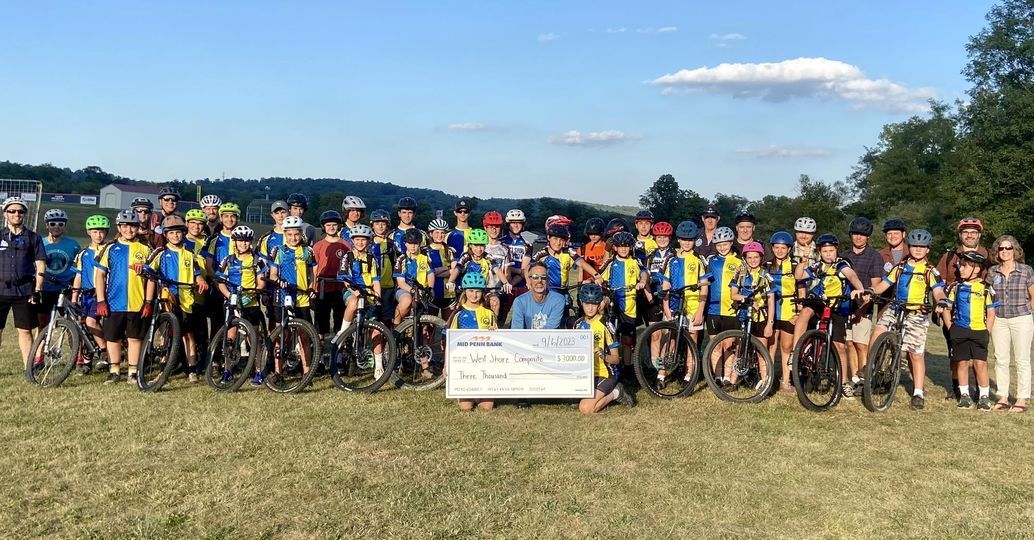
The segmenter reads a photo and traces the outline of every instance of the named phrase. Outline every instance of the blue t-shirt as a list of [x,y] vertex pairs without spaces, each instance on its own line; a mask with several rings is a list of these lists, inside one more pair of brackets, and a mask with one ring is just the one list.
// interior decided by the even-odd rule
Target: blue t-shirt
[[544,300],[541,304],[535,301],[530,291],[521,295],[514,300],[511,312],[511,329],[555,329],[559,328],[563,318],[566,303],[564,294],[549,290]]
[[[82,249],[78,242],[66,236],[62,236],[57,242],[51,243],[48,236],[43,236],[43,242],[46,253],[46,274],[57,279],[66,286],[71,284],[76,272],[73,264],[77,254]],[[48,280],[44,280],[43,290],[47,292],[58,292],[62,291],[62,286],[53,284]]]

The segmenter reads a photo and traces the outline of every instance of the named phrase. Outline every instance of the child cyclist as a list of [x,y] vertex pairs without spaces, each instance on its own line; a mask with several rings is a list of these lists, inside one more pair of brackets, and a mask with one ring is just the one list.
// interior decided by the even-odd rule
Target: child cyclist
[[114,242],[102,247],[97,258],[95,278],[97,304],[96,313],[98,317],[105,317],[103,325],[103,336],[106,341],[109,361],[109,375],[104,384],[118,383],[120,376],[120,366],[123,338],[127,339],[128,373],[128,382],[135,385],[137,378],[137,366],[146,329],[144,319],[151,317],[150,304],[144,304],[145,284],[141,274],[144,264],[151,252],[150,247],[137,240],[140,228],[140,221],[133,209],[121,210],[116,218],[118,237]]
[[[484,289],[488,286],[483,274],[476,272],[467,272],[461,281],[462,293],[458,308],[452,315],[447,328],[460,329],[489,329],[493,330],[497,328],[497,320],[495,314],[485,306],[484,297]],[[482,400],[461,399],[458,403],[461,410],[468,411],[476,407],[483,410],[491,410],[494,406],[494,401]]]
[[[893,299],[905,305],[901,308],[906,311],[901,349],[908,353],[914,385],[911,407],[918,411],[925,407],[924,385],[925,379],[925,345],[928,327],[927,322],[927,311],[924,307],[930,294],[939,305],[945,301],[943,280],[934,265],[929,262],[928,257],[933,238],[929,232],[921,229],[914,229],[907,236],[908,255],[892,268],[882,283],[869,290],[877,296],[894,286]],[[892,327],[896,319],[896,314],[893,309],[886,309],[879,319],[870,339],[870,349],[877,338]]]
[[147,281],[145,303],[159,293],[171,301],[172,311],[180,321],[188,367],[187,372],[189,382],[194,383],[198,382],[198,367],[195,337],[199,329],[208,324],[205,315],[198,301],[209,289],[204,277],[201,258],[185,247],[186,222],[180,216],[173,214],[164,218],[161,225],[165,240],[164,246],[152,252],[147,263],[157,274],[169,280],[181,283],[194,283],[195,287],[159,284],[152,280]]
[[377,260],[381,273],[380,287],[381,285],[380,319],[386,323],[391,320],[395,307],[394,303],[395,297],[394,293],[395,281],[392,276],[395,261],[398,255],[393,237],[393,233],[390,229],[390,215],[385,209],[376,209],[370,213],[370,226],[373,232],[369,249]]
[[397,258],[392,276],[396,283],[395,293],[396,305],[392,326],[397,327],[409,313],[414,299],[414,283],[424,287],[433,288],[435,283],[435,273],[426,251],[420,248],[425,239],[423,235],[417,228],[412,228],[404,232],[402,239],[406,251]]
[[[506,275],[506,267],[499,262],[491,260],[487,254],[487,246],[490,238],[484,229],[471,229],[467,235],[467,251],[460,256],[453,262],[446,287],[455,291],[458,276],[470,273],[480,273],[485,279],[486,283],[502,284],[501,289],[506,293],[510,292],[511,288]],[[493,290],[486,301],[494,313],[498,310],[499,305],[498,290]]]
[[[705,262],[694,253],[695,243],[700,231],[693,221],[683,221],[677,226],[675,233],[678,243],[678,248],[666,257],[661,266],[662,282],[662,291],[683,289],[678,295],[667,295],[667,299],[661,302],[665,320],[672,320],[675,311],[682,307],[685,314],[690,320],[689,336],[695,343],[700,344],[700,330],[703,326],[706,303],[700,300],[708,296],[708,275]],[[655,354],[654,366],[659,369],[657,375],[659,388],[664,389],[667,373],[660,369],[660,362]],[[693,373],[687,372],[695,367],[687,364],[686,382],[691,380]],[[697,289],[685,289],[696,285]]]
[[[491,211],[483,216],[483,226],[488,236],[489,241],[485,249],[485,253],[493,268],[499,267],[500,272],[494,272],[488,276],[488,283],[490,290],[487,295],[489,308],[500,318],[501,311],[503,304],[503,299],[498,288],[511,284],[510,273],[511,264],[510,253],[510,248],[502,243],[502,235],[503,217],[499,212]],[[509,289],[505,290],[504,295],[512,294],[512,284]]]
[[583,414],[591,414],[599,412],[609,404],[616,401],[631,407],[635,406],[634,396],[626,390],[619,381],[617,366],[620,362],[619,346],[610,330],[602,320],[600,305],[603,299],[603,289],[598,285],[591,283],[582,285],[579,289],[578,298],[583,314],[571,328],[579,330],[587,329],[593,331],[594,373],[595,390],[593,397],[580,400],[579,411]]
[[[338,280],[344,282],[345,286],[344,296],[346,305],[341,331],[343,332],[349,328],[357,313],[359,295],[364,294],[357,286],[363,286],[369,289],[368,294],[372,294],[375,299],[381,298],[381,272],[377,259],[369,250],[373,231],[369,226],[360,223],[352,226],[350,231],[352,248],[342,259],[338,274]],[[374,378],[379,379],[383,373],[383,340],[378,331],[371,330],[371,339],[374,344]],[[366,318],[376,318],[376,300],[368,303],[365,310]]]
[[647,302],[653,301],[653,295],[648,288],[649,274],[632,255],[636,240],[632,234],[623,231],[614,236],[612,242],[616,255],[605,262],[596,278],[597,284],[601,285],[606,281],[614,296],[614,309],[618,317],[617,333],[623,346],[623,365],[631,366],[631,353],[635,343],[637,310],[637,291],[644,291]]
[[445,285],[451,272],[451,262],[456,258],[456,254],[452,248],[445,243],[450,227],[444,219],[436,218],[428,224],[428,234],[430,238],[426,253],[435,275],[433,304],[439,309],[443,318],[449,319],[450,305],[455,301],[455,292],[448,289]]
[[[730,295],[733,301],[742,303],[748,301],[754,305],[755,309],[752,314],[752,325],[751,332],[765,347],[773,334],[774,321],[771,315],[774,310],[774,291],[771,278],[762,266],[765,250],[761,243],[753,241],[742,246],[741,253],[745,264],[740,267],[730,285]],[[724,379],[735,385],[737,381],[733,363],[729,362],[725,366]],[[755,389],[763,388],[768,376],[764,362],[760,364],[759,380]]]
[[995,291],[980,278],[986,259],[975,250],[959,253],[958,272],[961,280],[948,287],[947,300],[950,309],[941,310],[943,321],[949,332],[951,360],[958,363],[956,374],[960,390],[959,409],[973,409],[973,401],[969,391],[969,367],[972,362],[976,376],[979,393],[977,408],[982,411],[991,411],[993,406],[990,397],[990,383],[987,364],[989,333],[995,321],[995,311],[998,304],[994,299]]
[[[743,262],[732,249],[735,234],[730,227],[718,227],[712,237],[715,253],[707,259],[706,264],[709,277],[706,323],[708,335],[713,337],[724,331],[740,329],[740,325],[733,307],[730,286]],[[706,360],[711,362],[713,373],[723,373],[725,369],[719,369],[719,364],[725,360],[727,344],[723,341],[716,346],[711,358]],[[722,384],[732,384],[724,380]]]
[[[312,323],[313,319],[310,310],[311,298],[315,296],[314,282],[315,270],[317,265],[312,248],[307,245],[302,231],[304,222],[300,216],[288,216],[283,221],[284,237],[284,244],[273,249],[271,256],[270,281],[279,284],[279,297],[283,299],[290,297],[293,301],[293,317]],[[312,368],[311,347],[302,343],[301,354],[303,369],[306,373]],[[278,324],[282,316],[281,310],[285,308],[281,305],[273,308],[271,325]],[[277,365],[270,377],[277,377],[282,366]]]
[[[255,233],[250,227],[239,225],[230,232],[235,252],[224,259],[216,275],[233,284],[233,290],[225,283],[218,283],[218,290],[224,299],[229,300],[232,294],[237,292],[241,317],[251,323],[261,336],[267,335],[265,320],[260,306],[258,290],[264,289],[270,266],[270,260],[255,251],[253,245]],[[251,382],[252,386],[260,386],[263,382],[262,366],[256,363],[254,376]],[[237,328],[228,328],[226,339],[231,340],[236,339]],[[232,373],[224,372],[221,378],[228,383]],[[225,304],[220,303],[225,308]]]
[[[100,251],[107,243],[107,235],[110,229],[110,221],[105,215],[92,215],[87,218],[85,225],[91,243],[84,249],[78,253],[74,262],[75,275],[72,285],[74,289],[71,298],[72,303],[81,302],[86,323],[95,341],[101,350],[106,350],[106,344],[103,338],[98,316],[96,310],[97,306],[94,281],[96,262],[96,257]],[[91,372],[92,366],[79,357],[80,367],[80,374],[85,375]]]
[[772,281],[774,304],[773,308],[769,313],[770,320],[773,321],[773,331],[769,347],[770,353],[774,359],[778,350],[781,360],[781,381],[780,391],[784,393],[794,393],[790,378],[790,358],[794,344],[794,326],[797,316],[798,304],[792,301],[797,295],[797,285],[791,253],[791,248],[795,242],[789,232],[781,231],[774,234],[770,240],[772,258],[766,263],[766,270]]

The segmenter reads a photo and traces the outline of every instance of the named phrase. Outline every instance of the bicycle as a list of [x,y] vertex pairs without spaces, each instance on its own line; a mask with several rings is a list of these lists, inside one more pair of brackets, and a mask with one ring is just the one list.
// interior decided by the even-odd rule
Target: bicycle
[[819,316],[817,327],[804,333],[792,351],[790,365],[792,382],[799,402],[807,409],[818,412],[826,411],[836,406],[843,396],[841,359],[832,339],[832,318],[835,305],[851,298],[847,296],[834,296],[826,298],[813,297],[791,299],[791,301],[801,306],[810,308]]
[[[703,373],[710,388],[720,399],[734,403],[758,403],[769,395],[775,382],[774,364],[768,349],[752,332],[754,325],[754,319],[765,310],[756,305],[752,298],[760,291],[755,290],[734,305],[741,328],[723,331],[711,338],[703,354]],[[717,348],[724,343],[724,358],[714,358]],[[727,371],[731,375],[726,383],[719,382],[719,376],[723,377]],[[715,373],[719,368],[723,370],[719,373]]]
[[[183,336],[179,319],[172,311],[176,303],[175,296],[171,300],[163,299],[163,295],[156,293],[150,301],[144,303],[150,305],[152,315],[142,344],[137,370],[137,383],[140,390],[147,392],[158,392],[165,384],[175,368],[179,365],[183,347]],[[165,278],[149,267],[144,266],[141,275],[145,280],[155,281],[159,286],[159,290],[164,290],[163,286],[194,287],[194,283],[183,283]]]
[[[357,303],[355,317],[351,324],[337,333],[331,341],[331,360],[330,369],[331,377],[335,385],[342,390],[363,393],[377,392],[394,374],[397,357],[397,347],[391,331],[380,321],[366,313],[368,298],[375,304],[379,301],[371,288],[359,283],[346,281],[346,284],[356,292]],[[377,372],[374,348],[375,344],[374,333],[380,333],[379,339],[383,341],[381,373]]]
[[[81,297],[94,294],[94,289],[76,289],[65,284],[51,312],[50,321],[44,331],[38,333],[30,348],[30,356],[27,360],[24,374],[28,383],[41,387],[56,387],[61,385],[68,377],[79,359],[91,366],[107,352],[97,345],[90,330],[85,323],[85,318],[82,305],[69,301],[68,294],[78,290]],[[57,285],[62,285],[60,281],[47,274],[44,278]]]
[[308,294],[308,291],[288,283],[280,283],[275,293],[280,309],[278,323],[269,336],[269,344],[256,346],[263,351],[264,361],[260,364],[267,375],[265,379],[265,386],[276,393],[296,393],[301,391],[311,383],[315,376],[320,356],[321,344],[317,330],[309,321],[295,317],[294,297],[290,293]]
[[263,358],[262,349],[258,331],[252,323],[242,317],[242,295],[266,293],[264,290],[240,287],[220,276],[215,276],[215,282],[225,284],[231,293],[224,305],[224,323],[211,339],[209,344],[205,375],[207,384],[217,391],[224,392],[233,392],[238,390],[255,370],[256,360]]
[[425,295],[433,296],[433,289],[419,284],[413,280],[406,280],[409,285],[413,287],[413,300],[410,312],[393,332],[397,351],[395,369],[395,378],[401,388],[421,391],[439,388],[445,382],[445,331],[448,323],[441,318],[430,314],[433,309],[425,299]]
[[890,408],[900,380],[902,354],[901,345],[905,330],[904,322],[908,310],[918,310],[928,313],[934,306],[927,303],[917,303],[901,302],[895,299],[886,299],[882,297],[873,297],[873,301],[879,304],[887,304],[889,309],[894,310],[895,319],[890,329],[876,338],[867,357],[864,371],[863,390],[863,404],[870,412],[884,412]]
[[[685,315],[686,293],[699,291],[699,285],[695,284],[665,291],[661,301],[668,301],[668,296],[674,295],[679,299],[678,312],[671,320],[652,323],[641,334],[635,346],[635,373],[641,387],[649,390],[654,396],[664,399],[682,398],[692,394],[700,378],[700,358],[698,348],[690,333],[692,317]],[[654,357],[653,350],[659,350],[660,356]],[[665,376],[657,377],[663,371]],[[660,343],[654,344],[654,339]]]

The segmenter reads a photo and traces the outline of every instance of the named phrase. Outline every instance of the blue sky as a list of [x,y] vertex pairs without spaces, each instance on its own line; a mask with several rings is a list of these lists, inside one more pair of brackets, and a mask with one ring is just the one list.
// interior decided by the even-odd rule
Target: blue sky
[[991,2],[954,0],[933,2],[610,2],[606,1],[282,2],[6,2],[0,76],[0,159],[80,168],[92,164],[125,176],[156,181],[210,177],[316,176],[385,181],[486,197],[556,197],[629,205],[661,174],[673,173],[682,185],[709,197],[718,191],[751,197],[793,193],[799,173],[830,181],[845,178],[866,146],[874,144],[882,126],[921,111],[928,96],[949,100],[963,97],[968,85],[962,76],[966,39],[981,29]]

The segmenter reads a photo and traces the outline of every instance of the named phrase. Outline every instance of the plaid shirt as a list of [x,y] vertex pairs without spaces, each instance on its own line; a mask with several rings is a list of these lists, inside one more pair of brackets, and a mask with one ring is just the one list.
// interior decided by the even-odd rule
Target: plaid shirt
[[996,290],[999,306],[996,310],[996,316],[1003,318],[1012,318],[1030,315],[1032,312],[1028,288],[1034,284],[1034,268],[1025,264],[1017,263],[1015,269],[1007,276],[1003,274],[1000,265],[994,265],[988,271],[986,281]]

